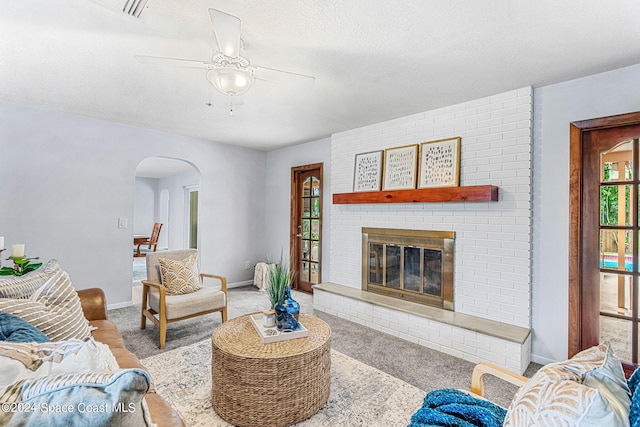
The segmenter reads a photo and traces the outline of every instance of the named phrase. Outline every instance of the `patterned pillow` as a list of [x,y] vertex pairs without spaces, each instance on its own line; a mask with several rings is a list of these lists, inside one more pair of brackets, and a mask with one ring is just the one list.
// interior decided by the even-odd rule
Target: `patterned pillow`
[[4,386],[25,378],[38,378],[49,375],[64,373],[114,372],[118,370],[119,366],[113,354],[107,345],[91,339],[84,341],[74,339],[66,341],[38,343],[31,342],[16,343],[0,342],[0,386]]
[[0,425],[19,426],[27,425],[44,426],[152,426],[144,398],[149,388],[150,380],[147,373],[139,369],[125,369],[110,373],[70,373],[53,375],[35,379],[25,379],[0,388],[0,402],[5,410],[0,411]]
[[174,295],[186,294],[196,291],[202,287],[199,278],[199,274],[197,264],[197,255],[194,254],[182,260],[176,260],[165,258],[158,258],[160,268],[162,283],[165,287],[167,294]]
[[74,338],[83,340],[89,338],[91,329],[83,313],[79,298],[66,272],[58,271],[28,299],[18,299],[0,298],[0,311],[14,315],[21,318],[36,327],[52,341],[62,341]]
[[506,416],[504,426],[530,426],[534,425],[549,426],[629,426],[630,393],[620,361],[616,358],[608,342],[583,351],[566,361],[546,365],[521,387],[511,403]]
[[5,276],[0,279],[0,298],[12,298],[17,299],[28,298],[39,288],[45,283],[55,274],[61,271],[58,261],[53,259],[40,268],[23,276]]

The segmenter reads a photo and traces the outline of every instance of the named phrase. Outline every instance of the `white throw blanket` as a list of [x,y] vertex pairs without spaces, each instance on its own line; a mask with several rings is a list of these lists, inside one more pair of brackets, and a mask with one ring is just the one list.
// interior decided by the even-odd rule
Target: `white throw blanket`
[[260,290],[265,290],[268,283],[270,270],[275,264],[269,264],[261,262],[256,264],[254,274],[254,279],[253,284]]

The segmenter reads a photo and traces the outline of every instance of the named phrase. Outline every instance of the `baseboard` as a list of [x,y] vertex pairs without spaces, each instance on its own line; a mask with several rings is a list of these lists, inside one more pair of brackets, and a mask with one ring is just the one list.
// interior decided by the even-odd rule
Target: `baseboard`
[[546,365],[547,364],[556,362],[556,360],[551,359],[533,354],[531,356],[531,361],[542,365]]
[[227,283],[227,288],[235,288],[244,286],[251,285],[253,284],[253,280],[248,280],[244,281],[231,283]]
[[111,304],[107,304],[107,310],[117,309],[122,308],[128,307],[133,305],[132,301],[127,301],[118,303]]

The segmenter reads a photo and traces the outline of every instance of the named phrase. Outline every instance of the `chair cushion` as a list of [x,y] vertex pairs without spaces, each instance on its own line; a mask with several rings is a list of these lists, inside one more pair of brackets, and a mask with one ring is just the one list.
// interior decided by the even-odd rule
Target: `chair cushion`
[[[198,290],[189,294],[175,295],[166,295],[166,320],[178,319],[187,316],[224,307],[226,304],[226,297],[225,293],[216,288],[207,287],[203,287]],[[157,290],[153,288],[149,294],[149,303],[152,309],[159,313],[159,294]]]
[[177,260],[166,258],[159,258],[158,260],[160,267],[162,283],[165,287],[166,293],[172,295],[178,295],[191,293],[203,287],[199,279],[199,274],[197,264],[197,255],[194,254],[182,260]]
[[16,316],[4,312],[0,312],[0,341],[11,342],[47,342],[48,338],[41,332],[31,324]]
[[609,344],[605,343],[583,351],[566,361],[546,365],[520,388],[510,405],[504,423],[505,427],[514,426],[548,425],[587,426],[629,426],[630,394],[620,361],[616,358]]
[[27,299],[0,298],[0,310],[19,317],[36,327],[51,341],[61,341],[73,338],[86,339],[90,337],[90,328],[88,322],[84,316],[80,301],[67,273],[63,271],[58,271]]

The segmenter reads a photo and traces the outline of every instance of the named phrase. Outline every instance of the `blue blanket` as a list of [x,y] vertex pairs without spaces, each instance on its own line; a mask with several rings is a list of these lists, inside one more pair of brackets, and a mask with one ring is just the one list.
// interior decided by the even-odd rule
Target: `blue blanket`
[[413,414],[409,427],[443,426],[448,427],[497,427],[502,426],[506,414],[506,410],[488,401],[476,398],[466,393],[452,389],[442,389],[433,391],[427,394],[421,408]]

